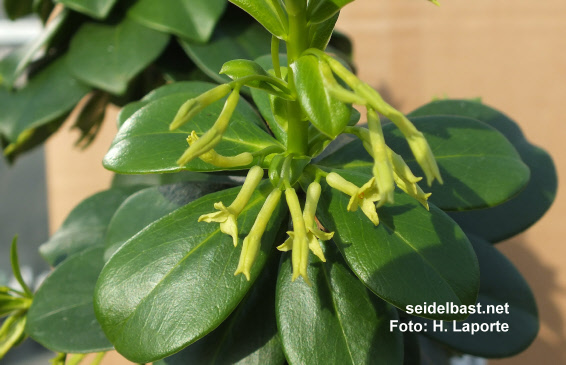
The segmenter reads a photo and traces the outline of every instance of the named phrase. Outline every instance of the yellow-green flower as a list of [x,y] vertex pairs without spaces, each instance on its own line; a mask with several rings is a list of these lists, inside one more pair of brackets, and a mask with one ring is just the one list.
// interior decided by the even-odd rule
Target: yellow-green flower
[[230,120],[239,100],[239,88],[235,88],[227,99],[223,109],[213,126],[199,138],[195,140],[179,159],[176,163],[180,166],[183,166],[198,157],[213,149],[221,141],[222,137],[228,126]]
[[385,142],[379,118],[376,112],[372,109],[368,107],[367,114],[370,143],[371,143],[372,155],[374,159],[373,174],[381,199],[378,205],[380,206],[386,203],[393,203],[394,199],[394,190],[395,188],[392,165],[388,153],[388,148]]
[[242,249],[238,265],[234,275],[243,274],[249,282],[250,279],[250,271],[254,262],[257,257],[261,244],[261,239],[269,221],[275,209],[279,203],[282,192],[279,188],[274,188],[268,196],[257,217],[248,235],[244,240]]
[[[247,152],[242,153],[235,156],[224,156],[217,153],[214,149],[210,149],[210,150],[198,156],[201,160],[217,167],[224,167],[222,168],[245,166],[251,164],[253,161],[253,156],[251,153]],[[190,146],[197,142],[199,139],[195,131],[192,131],[187,140]]]
[[220,228],[222,232],[231,236],[232,236],[234,246],[237,246],[238,240],[237,218],[248,202],[257,186],[263,177],[263,169],[258,166],[254,166],[250,170],[242,187],[236,198],[229,207],[225,207],[221,201],[214,204],[214,208],[219,211],[200,216],[198,221],[212,222],[216,222],[220,223]]
[[[305,205],[302,216],[306,230],[308,247],[321,261],[326,262],[319,240],[325,241],[331,239],[334,235],[333,231],[329,233],[321,231],[316,225],[315,218],[316,209],[322,188],[318,182],[313,182],[308,186]],[[295,232],[290,231],[288,233],[289,237],[284,243],[277,247],[278,250],[283,251],[293,250],[295,237]],[[303,262],[302,260],[300,264],[295,266],[298,271],[296,276],[300,275],[301,266]]]
[[354,184],[346,180],[337,173],[331,172],[326,177],[327,183],[332,187],[351,196],[347,209],[349,211],[356,211],[360,206],[364,214],[376,225],[380,224],[376,209],[375,202],[380,201],[380,195],[375,183],[375,178],[371,178],[366,184],[359,188]]

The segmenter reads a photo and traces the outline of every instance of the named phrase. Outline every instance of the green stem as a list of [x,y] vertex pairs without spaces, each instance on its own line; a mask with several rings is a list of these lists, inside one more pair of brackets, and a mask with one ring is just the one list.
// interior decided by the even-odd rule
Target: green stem
[[273,64],[275,74],[277,78],[282,79],[280,64],[279,55],[279,48],[280,42],[278,38],[274,36],[272,36],[271,47],[272,64]]
[[[288,65],[291,66],[301,55],[308,47],[308,28],[306,18],[306,0],[285,0],[286,7],[289,19],[289,32],[287,42],[287,49]],[[306,155],[308,152],[308,122],[302,120],[302,113],[300,105],[297,101],[288,101],[287,105],[288,111],[287,146],[288,152],[300,155]],[[296,90],[293,79],[293,73],[290,66],[287,72],[289,72],[288,79],[289,88],[296,94]]]

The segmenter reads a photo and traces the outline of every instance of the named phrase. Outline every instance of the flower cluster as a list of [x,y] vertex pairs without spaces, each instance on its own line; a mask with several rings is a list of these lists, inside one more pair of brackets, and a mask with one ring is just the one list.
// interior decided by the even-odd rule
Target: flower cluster
[[[324,232],[316,224],[316,209],[321,193],[320,179],[324,177],[328,186],[350,196],[347,211],[356,211],[359,207],[375,226],[379,224],[377,208],[394,202],[394,193],[396,186],[417,200],[428,210],[427,198],[431,195],[424,192],[417,184],[423,177],[416,177],[402,158],[387,146],[384,136],[379,115],[386,117],[396,125],[406,139],[416,160],[423,170],[429,186],[435,179],[442,183],[442,179],[433,154],[423,134],[417,130],[409,119],[384,101],[377,91],[361,81],[340,62],[318,49],[308,49],[300,57],[315,57],[324,87],[333,98],[344,104],[356,104],[366,108],[368,127],[344,126],[342,133],[355,134],[362,142],[364,147],[374,160],[369,180],[360,187],[333,171],[327,172],[320,170],[313,176],[304,170],[311,158],[283,150],[278,146],[271,146],[255,153],[245,152],[235,156],[223,156],[213,149],[221,142],[238,102],[241,86],[259,87],[271,94],[298,103],[279,72],[273,76],[251,61],[233,61],[222,69],[235,81],[216,87],[182,105],[169,128],[175,129],[186,123],[205,107],[227,96],[224,107],[214,125],[200,137],[193,130],[187,138],[189,147],[177,162],[181,167],[197,158],[220,169],[229,168],[240,168],[257,163],[249,171],[245,182],[235,200],[227,208],[222,201],[214,204],[215,212],[200,216],[199,221],[219,223],[222,232],[231,236],[234,246],[238,245],[238,217],[245,207],[264,175],[263,160],[268,155],[275,155],[268,169],[273,188],[267,197],[252,227],[244,240],[239,262],[235,274],[243,274],[249,281],[251,269],[260,249],[262,237],[273,213],[280,202],[283,191],[291,217],[293,230],[288,232],[288,239],[277,247],[280,251],[292,251],[293,281],[300,276],[308,283],[307,271],[309,251],[313,252],[320,260],[325,261],[320,242],[332,239],[333,233]],[[295,186],[299,178],[307,187],[303,210]]]

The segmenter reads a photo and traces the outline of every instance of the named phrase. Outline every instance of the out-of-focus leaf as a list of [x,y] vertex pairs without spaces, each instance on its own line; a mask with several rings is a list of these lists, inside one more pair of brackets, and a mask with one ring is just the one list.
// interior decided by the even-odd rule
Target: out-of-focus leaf
[[[7,88],[11,89],[17,79],[23,72],[33,59],[33,58],[42,47],[52,39],[65,23],[69,15],[69,11],[63,10],[45,27],[38,38],[29,43],[14,50],[0,61],[0,83]],[[23,2],[25,1],[17,0],[19,2]]]
[[54,1],[62,4],[69,8],[81,13],[85,14],[98,19],[104,19],[109,13],[117,0],[54,0]]
[[26,331],[31,337],[45,347],[55,352],[76,353],[87,353],[111,350],[112,345],[105,336],[96,319],[93,306],[94,287],[104,264],[102,247],[94,247],[86,250],[70,258],[57,267],[43,283],[35,295],[31,306],[29,310]]
[[207,43],[201,44],[184,40],[180,40],[181,45],[185,51],[197,66],[210,77],[217,82],[222,83],[232,81],[227,76],[219,75],[222,65],[227,62],[236,59],[243,59],[254,60],[263,55],[270,53],[270,49],[271,35],[264,29],[246,14],[237,10],[236,12],[232,11],[226,13],[215,29],[212,37]]
[[32,130],[56,120],[70,111],[90,89],[79,82],[68,73],[65,57],[61,57],[34,76],[23,89],[12,91],[0,89],[0,127],[0,133],[10,142],[17,142],[23,133],[32,133]]
[[4,0],[3,3],[6,14],[12,20],[14,20],[29,14],[33,11],[32,10],[33,0]]
[[120,95],[126,92],[129,82],[155,59],[159,56],[168,43],[169,36],[165,34],[146,27],[130,19],[126,18],[117,25],[110,25],[94,23],[83,24],[71,42],[67,62],[70,71],[74,76],[88,84],[111,93]]
[[224,11],[227,3],[226,0],[161,0],[157,2],[153,0],[139,0],[132,5],[128,12],[129,16],[150,28],[160,31],[174,34],[182,38],[192,41],[206,43],[212,34],[217,22]]
[[91,93],[89,98],[85,103],[74,122],[73,127],[79,130],[81,134],[75,145],[85,148],[89,146],[95,138],[99,131],[105,116],[107,107],[109,103],[109,94],[102,91],[97,90]]

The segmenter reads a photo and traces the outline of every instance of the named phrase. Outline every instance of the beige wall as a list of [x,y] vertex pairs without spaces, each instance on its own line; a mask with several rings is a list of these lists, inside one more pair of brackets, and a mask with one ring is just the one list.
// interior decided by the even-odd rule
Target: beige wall
[[[429,101],[435,96],[462,97],[467,98],[481,96],[485,102],[506,112],[519,123],[531,141],[546,148],[554,157],[560,175],[566,172],[564,120],[566,113],[566,1],[562,0],[472,0],[443,0],[440,9],[422,0],[357,0],[343,11],[337,28],[352,36],[355,43],[355,57],[361,77],[381,90],[389,100],[406,112]],[[517,358],[491,362],[501,364],[566,364],[566,268],[563,264],[566,248],[562,241],[566,234],[565,220],[566,202],[559,194],[558,200],[544,219],[525,234],[498,246],[517,265],[533,288],[538,301],[542,323],[540,335],[531,348]],[[108,186],[111,175],[102,168],[100,162],[115,132],[114,119],[112,115],[94,146],[83,152],[71,149],[74,136],[64,131],[47,143],[50,225],[52,230],[56,229],[71,209],[85,197]]]
[[[553,156],[560,175],[566,175],[565,144],[566,88],[566,1],[562,0],[466,0],[441,0],[442,5],[439,9],[423,0],[357,0],[342,12],[338,28],[352,36],[355,42],[355,58],[360,76],[374,86],[386,91],[389,99],[406,112],[429,101],[435,96],[461,97],[468,98],[481,96],[484,102],[504,111],[519,123],[530,140],[548,150]],[[519,268],[533,289],[538,303],[542,323],[539,337],[527,351],[512,359],[491,362],[499,364],[566,364],[566,333],[564,323],[566,319],[566,246],[563,241],[566,234],[566,200],[559,194],[565,188],[561,182],[558,199],[547,215],[525,234],[498,246]]]

